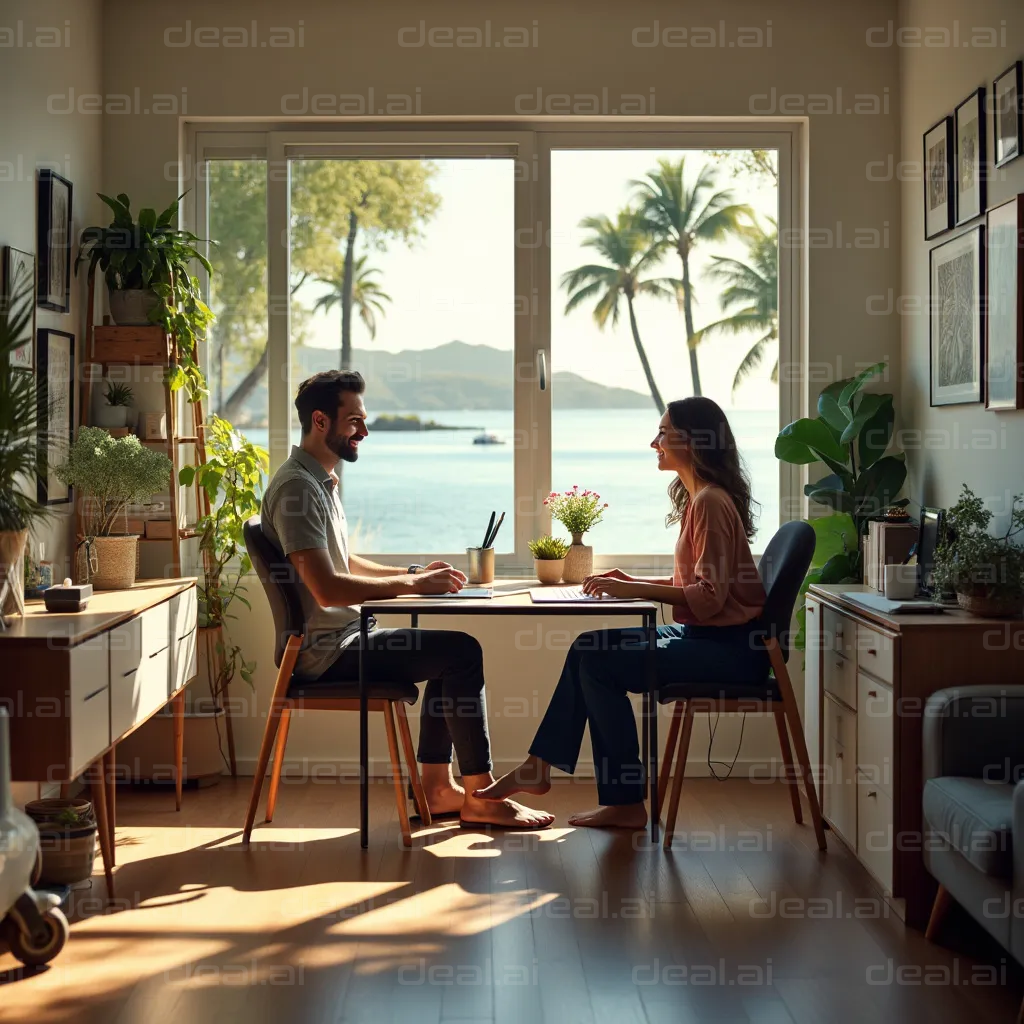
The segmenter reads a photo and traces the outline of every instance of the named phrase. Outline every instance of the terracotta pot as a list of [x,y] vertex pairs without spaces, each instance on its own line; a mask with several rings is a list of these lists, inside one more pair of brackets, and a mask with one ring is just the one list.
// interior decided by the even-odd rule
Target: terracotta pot
[[24,582],[23,557],[28,535],[28,529],[18,531],[0,531],[0,587],[5,579],[10,580],[10,586],[0,612],[6,615],[22,615],[24,608]]
[[1012,618],[1019,617],[1024,611],[1024,597],[1018,595],[1014,597],[1000,596],[989,596],[985,587],[970,591],[957,591],[957,602],[960,607],[971,614],[981,617],[998,618]]
[[580,583],[593,572],[593,547],[582,543],[583,534],[576,533],[572,534],[573,542],[565,558],[562,576],[563,581],[568,584],[576,584]]
[[548,585],[559,583],[562,578],[563,570],[565,559],[535,559],[534,562],[536,577],[541,584]]
[[91,541],[97,567],[96,572],[91,574],[89,580],[96,590],[126,589],[132,586],[136,577],[137,546],[138,538],[132,534],[125,536],[94,536]]
[[159,305],[160,299],[151,289],[130,289],[126,290],[109,290],[109,297],[111,316],[117,326],[141,326],[150,325],[149,313]]

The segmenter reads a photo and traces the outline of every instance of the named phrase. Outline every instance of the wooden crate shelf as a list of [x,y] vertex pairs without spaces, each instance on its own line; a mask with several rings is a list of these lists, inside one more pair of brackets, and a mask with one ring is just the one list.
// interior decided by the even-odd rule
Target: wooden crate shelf
[[159,326],[131,326],[127,327],[107,326],[96,326],[93,330],[93,349],[91,361],[105,365],[122,364],[167,367],[171,360],[171,340]]

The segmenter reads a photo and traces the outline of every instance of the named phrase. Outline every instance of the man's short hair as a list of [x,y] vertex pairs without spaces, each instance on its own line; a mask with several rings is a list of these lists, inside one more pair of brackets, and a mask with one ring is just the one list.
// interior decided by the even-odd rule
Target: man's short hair
[[315,374],[300,384],[294,403],[298,414],[303,436],[312,430],[312,416],[315,411],[320,411],[329,417],[332,422],[336,416],[342,392],[365,393],[365,381],[359,372],[350,370],[327,370]]

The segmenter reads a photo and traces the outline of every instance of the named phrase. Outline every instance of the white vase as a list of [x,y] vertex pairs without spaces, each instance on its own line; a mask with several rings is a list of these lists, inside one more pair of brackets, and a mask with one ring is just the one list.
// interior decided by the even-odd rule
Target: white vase
[[98,404],[95,411],[96,426],[107,428],[124,428],[127,421],[127,409],[123,406],[111,406],[104,401]]
[[573,533],[573,542],[565,558],[562,576],[563,581],[568,584],[576,584],[580,583],[593,572],[593,546],[582,544],[583,533]]

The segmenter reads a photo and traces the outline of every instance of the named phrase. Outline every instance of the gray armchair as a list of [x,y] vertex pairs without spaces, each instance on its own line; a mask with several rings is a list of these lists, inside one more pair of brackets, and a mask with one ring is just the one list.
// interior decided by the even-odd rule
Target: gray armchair
[[1024,685],[1004,686],[983,685],[936,691],[926,704],[923,738],[923,782],[924,863],[940,884],[926,932],[927,937],[933,940],[952,901],[961,905],[1018,961],[1024,963],[1024,781]]

